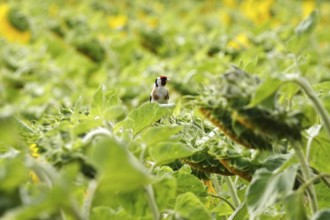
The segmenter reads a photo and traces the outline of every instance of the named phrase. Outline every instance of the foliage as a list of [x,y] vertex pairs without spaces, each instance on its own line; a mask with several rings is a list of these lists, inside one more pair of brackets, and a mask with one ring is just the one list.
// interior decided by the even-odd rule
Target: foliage
[[[173,0],[141,1],[119,0],[107,1],[87,0],[53,1],[33,0],[18,1],[13,0],[0,2],[0,219],[156,219],[314,219],[329,219],[330,205],[330,166],[328,162],[330,142],[330,104],[329,52],[330,46],[328,28],[330,3],[324,0],[296,1],[274,0],[222,1]],[[169,76],[170,104],[147,103],[154,79],[161,74]]]

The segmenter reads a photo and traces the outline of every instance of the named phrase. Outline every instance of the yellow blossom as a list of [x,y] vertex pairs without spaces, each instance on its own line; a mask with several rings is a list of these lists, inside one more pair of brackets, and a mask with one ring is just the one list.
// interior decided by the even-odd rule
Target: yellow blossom
[[221,12],[219,17],[221,22],[226,25],[227,25],[231,24],[232,20],[231,16],[227,13],[223,12],[223,13]]
[[211,180],[203,180],[204,185],[208,187],[207,188],[208,193],[210,193],[215,194],[216,192],[216,191],[213,186],[213,184]]
[[30,177],[33,183],[37,183],[41,181],[40,180],[39,178],[34,171],[30,171]]
[[108,19],[108,24],[110,28],[115,29],[120,29],[122,28],[127,24],[128,20],[127,16],[123,15],[118,15],[114,16],[109,16]]
[[223,0],[223,4],[230,8],[235,8],[237,6],[236,1],[237,0]]
[[237,6],[236,0],[223,0],[222,2],[224,6],[226,6],[229,10],[223,10],[222,6],[219,12],[219,18],[222,23],[222,24],[229,25],[231,24],[233,19],[232,18],[230,13],[230,9],[231,10],[235,10]]
[[10,42],[14,42],[23,43],[23,44],[28,43],[31,37],[31,35],[29,31],[25,31],[23,32],[18,30],[10,24],[7,17],[10,9],[8,5],[9,4],[0,4],[0,37],[2,37],[6,39]]
[[137,17],[138,15],[138,20],[142,22],[143,24],[149,26],[147,27],[153,28],[157,27],[159,24],[159,18],[150,14],[145,13],[144,11],[140,11],[139,13],[138,11]]
[[[35,144],[31,144],[29,147],[30,152],[33,158],[38,158],[39,156],[39,152],[38,152],[39,150],[37,146],[37,144],[33,143]],[[37,183],[40,182],[39,178],[35,172],[34,171],[30,171],[30,177],[33,183]]]
[[158,26],[159,24],[159,20],[157,18],[153,17],[147,17],[143,20],[145,24],[152,28],[154,28]]
[[306,17],[315,9],[316,5],[316,4],[314,0],[305,0],[307,1],[302,1],[302,16],[305,17]]
[[246,0],[241,3],[240,10],[247,18],[257,24],[261,24],[268,21],[271,17],[271,15],[270,10],[274,2],[274,0],[262,0],[264,1],[256,0]]
[[31,144],[29,148],[30,150],[30,154],[31,152],[32,157],[37,158],[39,157],[39,150],[37,146],[37,144],[33,143],[35,144]]
[[326,2],[326,3],[321,6],[323,7],[320,7],[320,14],[322,15],[320,19],[320,23],[325,26],[329,26],[330,22],[330,2]]
[[52,4],[49,8],[48,11],[49,15],[53,17],[56,17],[58,14],[59,9],[57,5],[56,4]]
[[228,46],[234,49],[240,49],[248,47],[250,44],[250,42],[248,38],[245,34],[240,34],[238,35],[232,40],[228,42]]
[[164,5],[158,2],[155,2],[154,7],[153,7],[155,11],[155,12],[160,13],[162,13],[164,10]]
[[[213,184],[211,180],[203,180],[204,185],[207,187],[207,192],[210,194],[217,194],[216,190],[214,189]],[[213,199],[213,202],[212,200],[208,200],[205,205],[209,208],[216,205]]]

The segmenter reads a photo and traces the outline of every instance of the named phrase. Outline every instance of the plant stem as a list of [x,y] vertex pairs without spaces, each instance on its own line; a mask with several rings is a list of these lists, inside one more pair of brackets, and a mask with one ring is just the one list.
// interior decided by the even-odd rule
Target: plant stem
[[329,136],[330,136],[330,118],[329,114],[325,108],[321,100],[319,99],[310,85],[305,79],[295,75],[293,76],[288,76],[288,79],[293,82],[297,83],[306,94],[312,102],[314,107],[316,111],[320,116],[325,128],[325,129]]
[[223,177],[227,185],[228,189],[233,201],[233,203],[236,209],[240,204],[240,200],[237,194],[236,190],[232,181],[230,177],[226,176]]
[[233,210],[234,212],[235,210],[235,209],[234,205],[229,202],[231,201],[229,201],[225,198],[221,196],[213,194],[210,193],[209,195],[213,197],[218,198],[222,200],[230,206]]
[[[311,175],[308,162],[307,161],[304,156],[304,154],[302,150],[300,145],[296,144],[293,144],[293,146],[295,150],[295,154],[297,157],[301,165],[301,170],[305,181],[309,181],[311,177]],[[318,209],[318,206],[316,196],[315,189],[313,185],[311,185],[309,186],[310,192],[308,197],[311,205],[312,213],[316,213]]]
[[[298,84],[312,102],[314,108],[319,115],[326,131],[330,138],[330,117],[322,102],[315,93],[311,86],[310,85],[305,79],[300,77],[296,75],[287,75],[288,82],[289,81],[294,82]],[[308,163],[300,146],[295,144],[293,144],[297,156],[300,162],[301,166],[302,173],[305,180],[306,181],[310,182],[311,175]],[[315,190],[314,186],[311,184],[307,184],[307,185],[310,190],[309,197],[308,197],[310,201],[312,212],[313,213],[317,212],[318,208]]]
[[150,185],[145,186],[144,188],[147,195],[148,202],[153,214],[153,219],[156,220],[160,220],[160,214],[157,204],[155,200],[155,198],[153,190],[152,185],[148,184]]
[[219,179],[218,179],[216,174],[212,174],[211,177],[212,183],[214,187],[217,194],[219,194],[221,191],[221,187],[219,183]]
[[328,177],[321,177],[321,179],[325,185],[329,188],[330,188],[330,181],[326,178],[330,178]]
[[98,185],[98,182],[95,180],[91,180],[91,181],[88,186],[85,197],[83,205],[82,215],[84,220],[88,220],[89,219],[90,211],[94,195]]
[[232,220],[236,219],[237,216],[235,215],[238,215],[241,210],[245,207],[246,203],[244,200],[239,206],[240,207],[237,207],[235,211],[230,215],[232,216],[229,216],[228,220]]
[[310,153],[312,145],[314,139],[319,133],[322,127],[321,125],[316,125],[318,126],[313,126],[315,127],[315,131],[313,132],[307,132],[309,133],[309,137],[307,141],[306,148],[306,160],[309,161],[310,159]]
[[319,174],[315,176],[307,181],[301,186],[299,190],[305,191],[303,190],[305,190],[309,187],[316,181],[319,179],[328,178],[330,177],[330,174],[320,173],[322,174]]

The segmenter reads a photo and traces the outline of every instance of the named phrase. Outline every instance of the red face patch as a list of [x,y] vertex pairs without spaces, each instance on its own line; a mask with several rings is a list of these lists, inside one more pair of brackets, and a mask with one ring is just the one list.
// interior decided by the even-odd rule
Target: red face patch
[[167,79],[167,77],[165,76],[160,76],[161,79]]

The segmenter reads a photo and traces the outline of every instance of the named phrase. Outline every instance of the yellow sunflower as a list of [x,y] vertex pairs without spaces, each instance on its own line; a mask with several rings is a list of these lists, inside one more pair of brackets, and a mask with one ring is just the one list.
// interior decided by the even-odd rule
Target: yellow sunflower
[[9,22],[8,18],[8,14],[10,11],[10,6],[9,8],[8,4],[0,4],[0,37],[5,38],[7,41],[12,42],[20,43],[24,44],[28,43],[31,38],[31,35],[29,31],[21,31],[17,29]]

